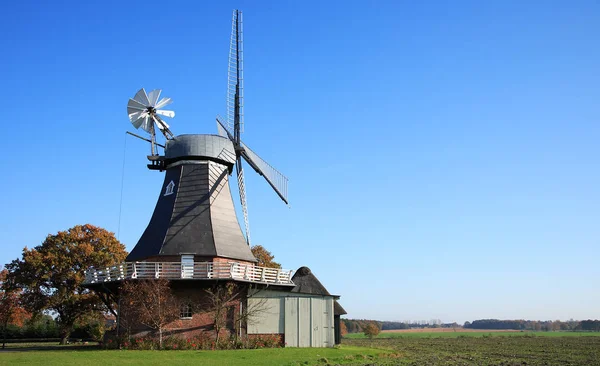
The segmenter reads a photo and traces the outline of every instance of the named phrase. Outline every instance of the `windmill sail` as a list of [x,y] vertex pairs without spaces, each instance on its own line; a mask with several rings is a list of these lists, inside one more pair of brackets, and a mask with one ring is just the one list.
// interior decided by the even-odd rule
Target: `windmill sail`
[[242,155],[249,165],[267,181],[285,203],[288,204],[287,193],[288,178],[261,158],[242,142],[241,143],[243,150]]
[[241,163],[241,159],[239,156],[237,159],[236,166],[238,181],[240,199],[242,206],[245,228],[246,238],[247,244],[250,244],[250,232],[248,214],[246,198],[246,192],[244,178],[244,172]]
[[243,41],[242,12],[234,9],[232,19],[232,28],[230,42],[230,46],[228,62],[228,78],[226,128],[233,133],[237,118],[239,125],[239,131],[243,133],[244,127],[243,98]]
[[[258,154],[254,153],[248,146],[241,142],[242,152],[241,154],[251,167],[267,181],[285,203],[288,204],[287,192],[288,178],[285,176],[272,166],[261,158]],[[219,118],[217,116],[217,128],[220,136],[228,138],[233,142],[235,141],[233,136],[226,128]]]
[[220,136],[228,138],[233,141],[234,139],[233,135],[232,134],[226,127],[221,120],[219,116],[218,115],[216,119],[217,123],[217,127],[218,133]]

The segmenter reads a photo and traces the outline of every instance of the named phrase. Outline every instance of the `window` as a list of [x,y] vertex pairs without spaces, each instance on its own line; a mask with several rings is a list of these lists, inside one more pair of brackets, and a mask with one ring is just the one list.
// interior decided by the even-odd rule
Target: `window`
[[194,255],[182,255],[181,258],[181,278],[193,278],[194,272]]
[[192,314],[193,316],[192,309],[192,305],[189,303],[185,303],[181,305],[180,314],[180,319],[192,319]]
[[167,196],[173,194],[174,187],[175,185],[173,181],[169,181],[171,182],[165,187],[165,191],[164,196]]

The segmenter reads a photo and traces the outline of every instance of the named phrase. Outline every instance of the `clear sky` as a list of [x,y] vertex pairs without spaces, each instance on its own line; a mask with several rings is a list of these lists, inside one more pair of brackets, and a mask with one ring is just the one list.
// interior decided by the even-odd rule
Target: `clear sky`
[[[247,171],[247,191],[253,241],[270,249],[286,269],[308,265],[331,292],[340,295],[349,317],[394,320],[438,318],[448,322],[488,318],[566,319],[600,318],[600,46],[600,6],[597,1],[385,1],[111,2],[50,2],[11,1],[4,4],[0,26],[0,91],[4,155],[0,185],[0,264],[18,257],[23,247],[40,245],[47,234],[88,222],[116,232],[130,251],[148,223],[162,185],[163,174],[145,169],[148,144],[124,134],[134,130],[126,116],[126,102],[140,88],[163,88],[163,95],[173,98],[176,117],[170,121],[174,133],[216,133],[214,116],[225,113],[227,59],[232,8],[244,10],[246,132],[242,138],[260,155],[290,178],[290,207],[285,206],[266,183],[252,171]],[[123,186],[122,214],[119,225],[122,180]]]

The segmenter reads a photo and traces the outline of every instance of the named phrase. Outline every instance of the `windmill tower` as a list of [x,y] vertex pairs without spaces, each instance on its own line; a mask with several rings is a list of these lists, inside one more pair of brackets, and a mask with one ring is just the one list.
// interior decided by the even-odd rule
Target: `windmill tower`
[[[243,64],[242,13],[236,10],[233,15],[229,60],[227,104],[227,118],[224,122],[217,116],[218,135],[196,134],[174,136],[160,116],[174,117],[174,112],[160,109],[172,102],[168,97],[158,101],[161,91],[157,89],[147,94],[143,88],[128,102],[128,115],[134,127],[141,128],[149,133],[152,153],[148,158],[151,163],[148,167],[154,170],[166,171],[163,186],[150,222],[136,245],[127,258],[127,262],[180,260],[187,263],[202,261],[219,262],[238,261],[242,263],[257,262],[250,250],[250,234],[243,165],[243,160],[266,180],[280,198],[287,204],[287,178],[252,151],[240,138],[244,123],[243,108]],[[244,217],[245,237],[238,223],[229,184],[234,168],[239,189],[240,201]],[[164,155],[159,155],[155,132],[157,128],[165,136]]]

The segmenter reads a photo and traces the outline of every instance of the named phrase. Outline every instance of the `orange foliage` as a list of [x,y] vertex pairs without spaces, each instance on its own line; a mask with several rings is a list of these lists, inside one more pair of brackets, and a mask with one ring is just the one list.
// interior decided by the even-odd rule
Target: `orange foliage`
[[254,245],[251,249],[253,255],[258,261],[257,265],[260,266],[270,268],[281,268],[280,264],[274,261],[274,255],[273,255],[261,245]]
[[22,288],[20,295],[26,308],[35,312],[50,310],[57,314],[57,320],[61,329],[61,337],[64,343],[76,321],[82,317],[99,309],[103,309],[104,305],[97,296],[84,287],[85,272],[89,267],[104,268],[114,265],[124,260],[127,254],[124,245],[117,240],[112,232],[89,224],[75,226],[65,231],[60,231],[54,235],[48,235],[42,244],[32,249],[24,248],[22,259],[16,259],[7,265],[8,272],[7,276],[12,288]]
[[379,328],[375,323],[371,322],[365,327],[364,328],[364,333],[367,337],[371,339],[375,337],[380,333],[380,329]]
[[4,327],[8,325],[14,325],[22,327],[27,320],[31,318],[31,314],[22,307],[21,300],[21,291],[14,289],[10,289],[6,282],[6,278],[8,271],[4,268],[0,273],[0,325]]
[[346,325],[344,321],[340,321],[340,333],[343,338],[348,332],[347,326]]

